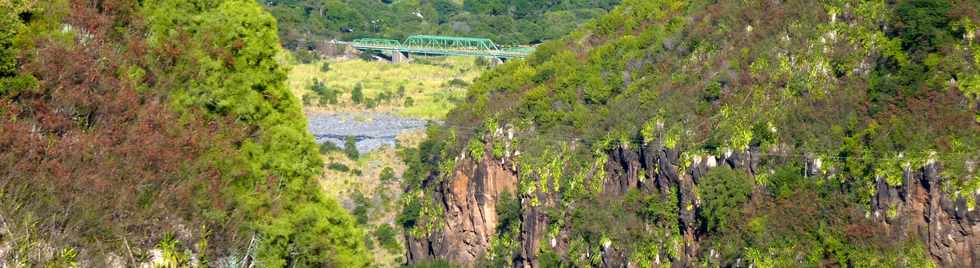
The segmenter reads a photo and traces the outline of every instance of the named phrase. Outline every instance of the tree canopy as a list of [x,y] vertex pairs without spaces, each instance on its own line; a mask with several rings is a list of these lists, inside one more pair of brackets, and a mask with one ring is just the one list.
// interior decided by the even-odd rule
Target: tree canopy
[[562,0],[550,1],[528,0],[467,0],[463,1],[443,0],[420,1],[414,0],[381,1],[375,0],[272,0],[263,2],[268,10],[276,17],[280,25],[280,35],[286,47],[292,49],[300,48],[314,49],[320,41],[335,39],[346,40],[362,37],[401,39],[413,34],[433,34],[490,38],[500,44],[510,45],[525,44],[558,38],[566,34],[582,23],[605,12],[618,4],[621,0]]
[[[351,216],[332,199],[322,194],[317,180],[323,165],[298,101],[285,86],[287,68],[282,63],[275,19],[256,2],[244,0],[210,1],[149,0],[139,1],[8,1],[0,2],[0,99],[0,197],[0,217],[18,220],[5,230],[25,239],[8,240],[21,251],[0,255],[11,263],[40,266],[53,265],[110,266],[114,255],[135,266],[144,259],[132,257],[155,248],[163,250],[164,260],[175,266],[211,264],[217,266],[253,263],[263,267],[367,267],[364,234]],[[37,254],[45,246],[60,254]],[[190,263],[192,254],[199,263]]]

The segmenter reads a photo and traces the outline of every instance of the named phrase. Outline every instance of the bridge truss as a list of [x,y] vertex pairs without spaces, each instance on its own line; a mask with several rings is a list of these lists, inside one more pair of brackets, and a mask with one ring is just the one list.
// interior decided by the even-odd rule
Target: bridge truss
[[398,52],[411,54],[457,56],[472,56],[493,57],[502,59],[521,58],[527,57],[534,49],[529,47],[502,48],[489,39],[481,38],[439,36],[431,35],[414,35],[409,37],[403,42],[391,39],[366,38],[356,39],[351,42],[335,42],[337,43],[350,45],[356,49],[364,51]]

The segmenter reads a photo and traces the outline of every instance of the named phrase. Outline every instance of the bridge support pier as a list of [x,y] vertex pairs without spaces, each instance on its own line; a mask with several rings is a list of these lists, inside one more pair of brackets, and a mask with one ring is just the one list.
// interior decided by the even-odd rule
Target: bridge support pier
[[397,51],[392,51],[391,61],[394,63],[398,63],[409,62],[410,60],[409,56],[401,52]]

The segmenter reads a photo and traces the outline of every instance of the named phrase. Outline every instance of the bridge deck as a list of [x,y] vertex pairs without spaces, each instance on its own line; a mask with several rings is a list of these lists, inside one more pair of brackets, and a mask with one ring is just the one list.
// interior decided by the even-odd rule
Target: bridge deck
[[346,42],[336,41],[333,43],[349,45],[359,50],[394,51],[405,53],[431,55],[466,56],[478,56],[504,58],[522,58],[526,57],[533,52],[533,48],[527,47],[523,47],[507,49],[502,49],[489,39],[480,38],[458,37],[435,36],[427,35],[417,35],[409,37],[404,43],[397,40],[371,38],[357,39],[351,42]]

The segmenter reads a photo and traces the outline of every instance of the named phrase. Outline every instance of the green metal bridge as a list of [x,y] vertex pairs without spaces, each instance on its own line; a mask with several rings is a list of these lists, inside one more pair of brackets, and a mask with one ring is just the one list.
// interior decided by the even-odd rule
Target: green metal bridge
[[534,47],[518,47],[502,48],[489,39],[481,38],[439,36],[429,35],[414,35],[409,37],[403,42],[391,39],[366,38],[356,39],[350,42],[337,41],[333,43],[349,45],[356,49],[364,51],[397,52],[408,54],[434,55],[441,56],[471,56],[492,57],[501,59],[522,58],[526,57],[533,52]]

